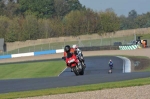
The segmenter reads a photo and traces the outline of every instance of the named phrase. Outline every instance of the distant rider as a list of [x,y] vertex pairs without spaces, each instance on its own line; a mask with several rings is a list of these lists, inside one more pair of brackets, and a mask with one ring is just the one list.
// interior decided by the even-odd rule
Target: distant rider
[[110,68],[113,68],[113,63],[111,59],[108,64]]

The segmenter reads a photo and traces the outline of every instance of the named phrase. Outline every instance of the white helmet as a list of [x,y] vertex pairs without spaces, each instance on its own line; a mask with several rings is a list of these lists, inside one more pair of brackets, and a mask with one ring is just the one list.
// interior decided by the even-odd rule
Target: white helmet
[[73,45],[72,48],[74,48],[74,49],[79,47],[76,46],[78,45]]

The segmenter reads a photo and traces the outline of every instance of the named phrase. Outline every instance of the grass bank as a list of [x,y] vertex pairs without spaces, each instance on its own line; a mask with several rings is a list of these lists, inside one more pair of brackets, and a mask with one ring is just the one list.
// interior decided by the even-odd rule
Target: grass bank
[[126,56],[124,57],[128,57],[130,60],[132,64],[131,64],[133,68],[133,72],[137,72],[150,71],[150,58],[149,58],[145,56]]

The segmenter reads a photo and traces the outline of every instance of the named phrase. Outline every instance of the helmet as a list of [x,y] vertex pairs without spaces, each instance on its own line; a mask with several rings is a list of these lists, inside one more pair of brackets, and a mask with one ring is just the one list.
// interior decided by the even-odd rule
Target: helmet
[[112,60],[109,61],[112,62]]
[[78,49],[77,45],[73,45],[72,48],[76,49],[77,47]]
[[70,46],[68,45],[67,44],[64,48],[65,53],[66,52],[70,52]]

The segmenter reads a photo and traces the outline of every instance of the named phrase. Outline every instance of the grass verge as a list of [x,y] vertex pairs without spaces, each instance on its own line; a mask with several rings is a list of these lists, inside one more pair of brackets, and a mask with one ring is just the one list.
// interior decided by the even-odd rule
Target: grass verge
[[0,70],[1,76],[0,74],[0,79],[12,79],[27,78],[31,78],[46,77],[58,76],[60,72],[64,71],[63,70],[66,66],[64,61],[46,61],[44,62],[35,62],[23,63],[7,64],[0,65]]
[[18,98],[33,97],[38,96],[51,95],[58,94],[73,93],[78,92],[89,91],[100,90],[104,89],[117,88],[128,87],[135,86],[139,86],[146,85],[150,84],[150,78],[140,78],[142,79],[137,79],[124,81],[114,82],[105,83],[95,84],[90,85],[76,86],[71,87],[55,88],[43,90],[30,91],[20,92],[8,93],[4,94],[0,94],[0,99],[13,99]]

